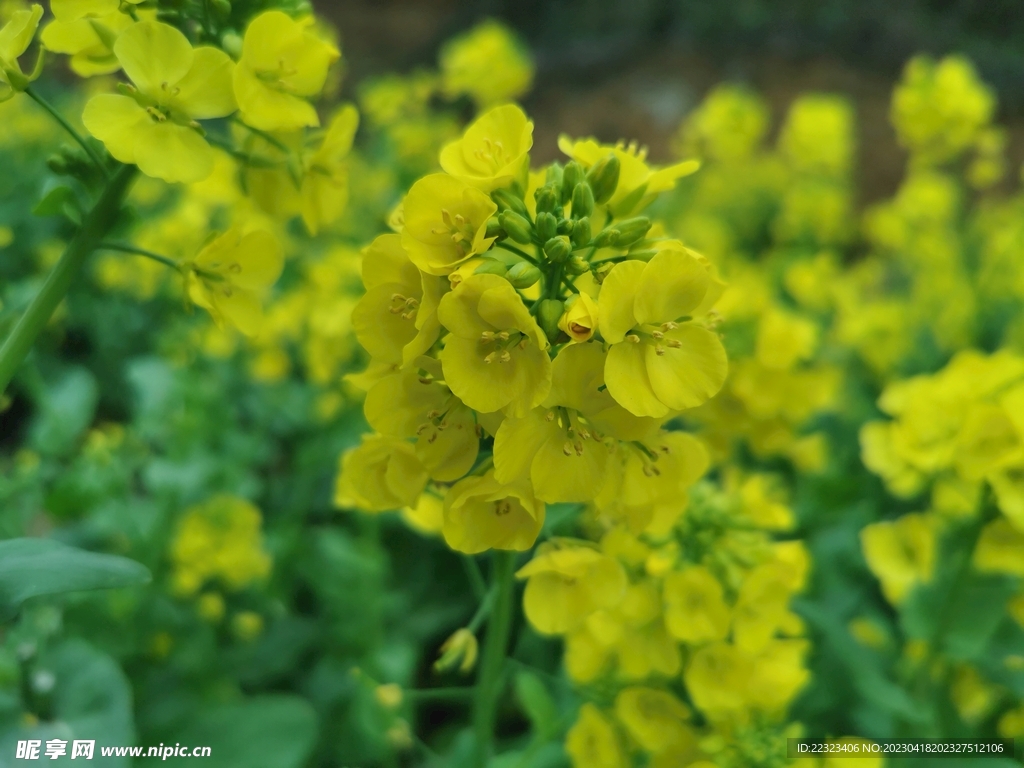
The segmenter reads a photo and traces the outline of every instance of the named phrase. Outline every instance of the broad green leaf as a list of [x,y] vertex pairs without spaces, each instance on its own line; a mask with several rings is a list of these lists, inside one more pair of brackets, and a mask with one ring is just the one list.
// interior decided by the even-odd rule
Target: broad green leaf
[[150,580],[149,571],[141,564],[123,557],[85,551],[67,546],[57,541],[46,539],[20,538],[0,542],[0,618],[12,616],[24,600],[37,596],[84,590],[116,588],[144,584]]
[[516,675],[514,684],[516,696],[524,711],[531,723],[534,733],[534,738],[540,741],[547,741],[554,737],[558,724],[558,708],[539,677],[529,672],[523,671]]

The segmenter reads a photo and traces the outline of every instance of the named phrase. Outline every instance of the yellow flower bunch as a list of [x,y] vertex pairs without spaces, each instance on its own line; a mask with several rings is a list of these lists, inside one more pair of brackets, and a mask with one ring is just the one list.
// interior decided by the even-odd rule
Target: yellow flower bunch
[[530,57],[512,31],[498,21],[489,19],[446,43],[439,56],[439,62],[442,90],[450,99],[466,93],[473,98],[482,109],[517,99],[530,90],[534,73],[534,66]]
[[682,411],[698,406],[719,391],[726,374],[725,350],[706,320],[722,286],[705,258],[652,230],[652,221],[638,214],[646,202],[696,166],[692,162],[661,170],[649,166],[640,150],[588,141],[564,143],[574,160],[531,173],[532,122],[515,105],[500,105],[482,115],[439,154],[443,173],[429,174],[414,183],[403,201],[398,233],[379,236],[363,253],[364,293],[352,315],[354,333],[371,358],[367,371],[354,379],[368,390],[363,411],[377,434],[343,457],[336,503],[373,512],[422,506],[421,497],[443,498],[441,531],[450,546],[464,552],[530,548],[543,525],[547,503],[591,501],[628,483],[636,498],[667,498],[701,474],[707,462],[687,435],[662,431],[662,425]]
[[[172,582],[175,593],[187,596],[196,595],[204,586],[216,584],[227,590],[236,591],[265,578],[270,573],[272,561],[264,549],[261,532],[261,516],[259,510],[246,500],[234,496],[220,495],[187,510],[179,521],[175,535],[171,543],[170,554],[173,567]],[[207,611],[214,612],[214,606],[207,606]]]
[[[810,679],[803,662],[808,650],[801,621],[789,608],[790,597],[804,589],[810,558],[800,541],[773,542],[770,531],[790,528],[793,515],[779,495],[772,493],[768,476],[731,476],[725,492],[705,483],[692,488],[689,504],[677,493],[672,524],[650,526],[638,536],[627,525],[592,506],[600,541],[553,539],[543,543],[516,576],[525,580],[524,613],[537,632],[566,638],[565,668],[587,700],[565,741],[574,766],[631,766],[628,754],[639,753],[658,766],[761,765],[779,751],[787,706]],[[683,684],[690,707],[673,690],[673,682]]]

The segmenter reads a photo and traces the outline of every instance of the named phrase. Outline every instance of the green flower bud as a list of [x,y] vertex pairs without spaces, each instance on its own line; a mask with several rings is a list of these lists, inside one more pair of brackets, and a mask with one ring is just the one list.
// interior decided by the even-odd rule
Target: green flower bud
[[576,185],[585,181],[586,173],[582,165],[576,161],[572,161],[564,167],[562,178],[561,197],[561,201],[563,205],[568,202],[572,198]]
[[581,248],[589,244],[592,236],[591,223],[589,218],[584,217],[577,220],[573,228],[570,238],[573,245],[577,248]]
[[498,260],[489,258],[485,258],[477,267],[474,271],[474,274],[492,274],[500,276],[505,276],[508,271],[508,269],[504,263]]
[[582,274],[590,269],[590,264],[585,259],[578,255],[573,255],[566,264],[565,268],[567,273],[574,275],[578,275]]
[[645,237],[652,225],[651,220],[646,217],[642,216],[628,219],[618,222],[614,227],[620,232],[615,244],[621,247],[627,246],[640,240]]
[[590,216],[594,209],[595,201],[593,192],[589,184],[585,183],[578,183],[574,189],[572,195],[572,215],[574,219],[578,219]]
[[620,161],[614,153],[610,154],[593,164],[587,173],[586,180],[591,186],[595,203],[602,204],[608,201],[614,193],[618,185],[620,170]]
[[523,200],[509,189],[502,188],[494,190],[491,194],[492,199],[498,207],[500,211],[513,211],[526,219],[528,216],[528,211]]
[[222,18],[227,18],[231,13],[232,8],[230,0],[211,0],[211,5]]
[[545,185],[536,190],[535,195],[538,213],[543,212],[553,213],[559,206],[559,196],[554,186],[550,185]]
[[528,220],[521,215],[511,210],[506,210],[500,214],[498,218],[501,228],[507,233],[510,238],[519,243],[524,244],[529,244],[532,239],[532,228]]
[[593,245],[598,248],[602,248],[614,246],[617,242],[620,234],[619,230],[615,228],[608,228],[601,231],[593,240]]
[[558,323],[564,312],[564,305],[562,301],[557,299],[544,299],[539,304],[537,310],[537,319],[538,323],[548,337],[549,341],[554,342],[557,338],[560,332]]
[[560,189],[563,181],[563,170],[560,164],[556,162],[547,167],[545,184],[549,185],[553,185],[556,189]]
[[69,166],[67,160],[62,155],[56,154],[50,156],[46,162],[48,168],[56,175],[68,175],[70,172]]
[[241,58],[242,52],[242,45],[243,41],[241,36],[232,29],[222,34],[221,41],[221,48],[230,55],[233,59],[237,60]]
[[568,238],[564,236],[557,236],[546,241],[544,245],[544,251],[550,260],[556,262],[561,262],[566,260],[571,253],[572,247]]
[[506,277],[513,286],[518,289],[524,289],[533,285],[541,278],[542,274],[538,268],[529,262],[523,261],[511,267],[507,272]]
[[497,216],[493,216],[487,222],[485,235],[487,238],[502,237],[506,235]]
[[558,220],[557,230],[557,234],[564,235],[571,235],[575,224],[572,219],[565,219],[563,218]]
[[537,214],[536,224],[537,234],[540,241],[545,242],[557,235],[558,221],[552,213],[543,212]]
[[641,250],[629,251],[629,258],[634,260],[649,261],[659,252],[652,249],[639,249]]

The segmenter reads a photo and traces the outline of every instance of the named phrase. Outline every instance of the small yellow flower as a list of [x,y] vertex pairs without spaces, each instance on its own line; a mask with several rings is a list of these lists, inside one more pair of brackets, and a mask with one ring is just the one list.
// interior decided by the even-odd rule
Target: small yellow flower
[[717,393],[725,380],[727,365],[725,352],[717,335],[705,328],[687,321],[702,304],[712,282],[707,266],[689,251],[662,250],[648,262],[629,260],[616,265],[604,279],[598,301],[601,334],[611,346],[605,368],[605,378],[609,392],[624,407],[636,416],[664,417],[670,413],[700,405]]
[[454,394],[470,408],[486,414],[508,406],[510,415],[522,416],[544,401],[551,388],[552,365],[547,353],[548,341],[518,294],[508,281],[495,275],[481,274],[466,279],[442,298],[438,307],[438,320],[450,331],[440,356],[445,382]]
[[103,142],[109,152],[120,162],[137,164],[146,175],[172,182],[196,182],[207,178],[214,170],[215,153],[203,136],[196,121],[224,117],[235,111],[236,103],[231,88],[231,75],[234,64],[225,52],[207,45],[193,49],[186,37],[174,27],[153,20],[135,23],[119,35],[113,46],[114,55],[135,87],[126,89],[130,95],[101,94],[88,101],[82,120],[91,134]]
[[684,681],[693,703],[712,721],[720,721],[741,713],[746,707],[746,691],[751,671],[750,661],[731,644],[724,642],[717,642],[701,646],[691,657],[684,673]]
[[452,176],[485,192],[507,186],[516,180],[524,177],[529,165],[529,153],[533,143],[533,124],[518,106],[511,104],[491,109],[476,119],[466,130],[462,138],[445,146],[440,153],[440,164],[443,170]]
[[351,149],[358,122],[358,111],[350,104],[342,107],[331,121],[323,141],[318,150],[308,158],[301,188],[301,211],[303,220],[310,234],[316,235],[323,227],[337,220],[346,207],[349,193],[347,157]]
[[984,526],[973,556],[973,565],[980,571],[990,573],[1001,573],[1024,577],[1024,532],[1015,527],[1006,518],[1000,518]]
[[870,569],[881,582],[882,590],[889,602],[895,605],[900,603],[916,585],[930,582],[934,571],[936,551],[936,536],[933,523],[922,514],[909,514],[891,522],[882,522],[869,525],[861,531],[861,542],[864,555]]
[[444,671],[453,667],[457,664],[461,673],[467,674],[474,668],[478,655],[478,642],[476,637],[468,628],[460,628],[445,641],[440,648],[440,656],[433,666],[436,671]]
[[53,52],[71,55],[70,68],[81,77],[110,74],[119,70],[122,66],[112,50],[118,35],[134,23],[130,16],[119,11],[115,2],[113,11],[95,17],[66,19],[59,16],[42,30],[40,38],[45,47]]
[[483,476],[470,476],[453,485],[445,498],[443,535],[449,547],[459,552],[474,554],[491,549],[525,551],[533,545],[545,520],[545,505],[535,498],[528,484],[503,485],[494,478],[493,471]]
[[236,638],[243,642],[250,642],[256,639],[263,632],[264,626],[264,620],[261,615],[253,611],[240,611],[233,616],[231,622],[232,631]]
[[448,42],[441,51],[439,58],[443,91],[448,97],[456,97],[464,93],[468,94],[484,107],[514,99],[524,94],[530,89],[534,72],[533,64],[527,52],[509,29],[496,20],[486,20],[466,33]]
[[539,547],[533,559],[516,573],[517,578],[528,579],[523,599],[524,612],[532,625],[543,634],[564,634],[574,629],[590,614],[602,608],[612,607],[622,599],[627,583],[626,573],[617,560],[589,547],[547,542]]
[[404,202],[404,224],[401,235],[403,245],[415,265],[423,271],[435,275],[448,275],[462,262],[489,249],[495,238],[486,238],[487,221],[497,212],[497,207],[487,194],[449,175],[440,173],[423,177],[412,186]]
[[236,227],[212,241],[188,265],[189,296],[194,303],[208,310],[219,325],[231,324],[250,337],[259,331],[263,316],[260,296],[275,283],[283,267],[283,256],[279,244],[269,232],[258,230],[243,234],[242,230]]
[[692,566],[684,570],[671,573],[664,578],[665,617],[666,625],[670,633],[680,640],[694,644],[723,639],[729,630],[730,612],[725,602],[721,584],[708,569],[702,566]]
[[619,736],[610,722],[593,704],[585,703],[581,708],[576,722],[569,730],[566,736],[565,749],[572,761],[573,768],[624,768],[628,765]]
[[615,700],[615,716],[645,752],[656,754],[669,750],[680,751],[696,746],[696,733],[688,724],[691,714],[689,708],[670,692],[647,687],[629,687],[619,692]]
[[336,483],[334,500],[336,505],[343,508],[352,507],[369,512],[378,512],[396,510],[415,504],[427,482],[427,472],[416,455],[413,445],[401,439],[384,436],[370,436],[364,438],[360,446],[343,454],[340,463],[340,472]]
[[0,30],[0,103],[8,100],[28,86],[33,77],[24,73],[19,66],[18,60],[32,43],[40,20],[43,14],[42,5],[34,4],[27,10],[18,10],[11,15],[10,19]]
[[566,303],[566,311],[559,320],[558,327],[567,334],[574,343],[582,343],[590,340],[598,329],[598,305],[588,294],[582,292],[567,298]]
[[225,603],[222,595],[217,592],[205,592],[197,598],[196,609],[198,615],[206,621],[212,623],[217,623],[222,619],[225,613]]
[[318,95],[324,86],[330,66],[341,56],[337,49],[311,32],[312,16],[296,21],[280,11],[265,11],[250,22],[243,39],[242,55],[233,75],[234,92],[243,120],[253,127],[267,131],[293,130],[307,126],[319,126],[320,122],[315,109],[306,99]]

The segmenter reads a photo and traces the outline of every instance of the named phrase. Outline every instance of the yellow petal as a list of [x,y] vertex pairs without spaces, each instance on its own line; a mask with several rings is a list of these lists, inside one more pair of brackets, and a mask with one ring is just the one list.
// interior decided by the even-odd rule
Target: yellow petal
[[246,123],[258,129],[268,131],[293,130],[305,127],[317,127],[320,123],[316,111],[310,103],[296,96],[270,88],[249,69],[242,66],[236,66],[233,75],[233,87],[236,100],[243,119]]
[[192,66],[182,80],[178,82],[176,88],[180,90],[174,98],[173,105],[192,118],[197,120],[217,118],[229,115],[237,109],[232,82],[232,75],[235,65],[227,54],[220,50],[209,46],[195,48]]
[[60,22],[73,22],[87,16],[103,16],[118,10],[120,0],[51,0],[50,6],[53,14]]
[[496,432],[494,444],[494,476],[500,483],[511,483],[529,477],[531,466],[534,458],[541,446],[551,435],[551,424],[544,420],[544,411],[535,409],[522,418],[506,418]]
[[616,265],[605,278],[598,298],[599,327],[604,340],[612,344],[622,342],[626,334],[637,325],[637,319],[634,313],[635,300],[639,289],[646,263],[636,260],[629,260]]
[[207,142],[193,129],[168,121],[157,123],[150,121],[139,124],[135,130],[135,161],[142,172],[149,176],[169,182],[193,183],[205,179],[212,173],[216,157],[214,152]]
[[11,66],[15,66],[18,58],[27,50],[35,36],[38,24],[43,14],[42,6],[35,4],[27,10],[19,10],[14,12],[7,23],[0,30],[0,60]]
[[231,279],[234,284],[249,290],[260,290],[272,286],[280,276],[283,268],[283,252],[276,238],[267,230],[254,230],[241,238],[237,248],[237,254],[240,271],[232,274]]
[[94,97],[87,103],[82,118],[85,126],[93,136],[103,142],[107,149],[114,158],[123,163],[134,163],[136,139],[138,130],[152,121],[149,115],[130,97],[112,94],[102,94]]
[[114,52],[126,74],[144,94],[164,104],[171,95],[166,87],[175,85],[184,78],[191,68],[194,60],[194,51],[184,34],[172,26],[154,21],[140,21],[121,33],[114,45]]
[[707,292],[710,282],[710,277],[705,267],[688,252],[676,250],[662,250],[646,265],[636,291],[634,309],[637,322],[658,324],[677,320],[692,313],[700,304]]
[[212,293],[214,310],[222,314],[225,320],[248,336],[254,336],[259,332],[263,319],[263,311],[258,297],[252,292],[228,286]]
[[717,335],[703,327],[687,324],[665,334],[667,338],[681,343],[679,348],[663,347],[664,354],[659,355],[653,345],[631,345],[643,348],[647,374],[652,388],[658,399],[672,410],[681,410],[698,406],[717,394],[725,380],[727,369],[727,361],[724,349]]
[[664,417],[671,410],[659,399],[654,390],[645,365],[644,345],[624,342],[611,347],[605,365],[605,380],[608,391],[619,404],[635,416]]

